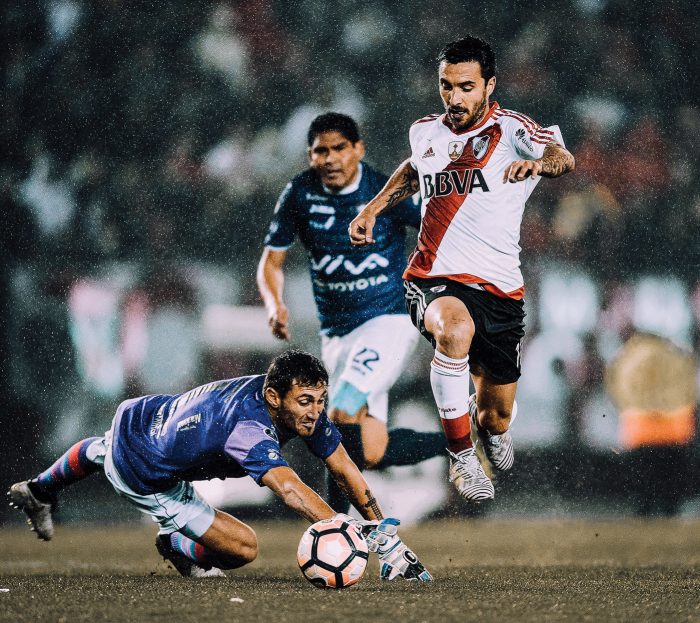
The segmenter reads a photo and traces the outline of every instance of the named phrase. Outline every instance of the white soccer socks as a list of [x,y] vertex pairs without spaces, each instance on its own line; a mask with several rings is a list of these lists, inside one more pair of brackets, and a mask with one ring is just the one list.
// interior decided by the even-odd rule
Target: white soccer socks
[[449,479],[462,497],[472,503],[494,498],[494,487],[481,465],[473,447],[470,435],[469,388],[469,372],[468,357],[461,359],[450,358],[436,350],[431,365],[431,383],[435,400],[438,408],[450,455]]
[[448,444],[448,449],[455,454],[473,446],[470,436],[469,399],[469,368],[468,357],[461,359],[453,359],[436,350],[431,365],[430,379],[434,397]]

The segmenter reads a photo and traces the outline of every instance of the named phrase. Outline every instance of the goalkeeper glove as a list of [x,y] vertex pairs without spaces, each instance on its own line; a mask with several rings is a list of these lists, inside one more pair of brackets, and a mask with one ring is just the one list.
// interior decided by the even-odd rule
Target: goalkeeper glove
[[380,575],[382,579],[392,580],[399,576],[407,580],[431,581],[433,578],[416,556],[403,542],[397,534],[397,528],[400,523],[397,519],[389,518],[383,520],[366,535],[369,550],[378,554],[380,562]]
[[377,528],[380,522],[376,520],[358,520],[345,513],[338,513],[332,518],[343,521],[355,528],[365,540],[370,533]]

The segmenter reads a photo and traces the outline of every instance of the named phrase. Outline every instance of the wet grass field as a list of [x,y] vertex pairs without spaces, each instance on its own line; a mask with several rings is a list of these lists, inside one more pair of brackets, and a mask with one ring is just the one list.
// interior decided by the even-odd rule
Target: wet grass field
[[52,543],[39,542],[29,531],[13,526],[0,529],[0,622],[188,622],[263,621],[268,623],[365,621],[371,623],[501,621],[700,621],[700,522],[675,520],[642,521],[620,520],[605,522],[521,520],[453,520],[428,523],[402,531],[404,539],[411,545],[436,577],[433,583],[379,582],[375,558],[359,585],[343,591],[322,591],[306,583],[295,564],[295,549],[305,524],[291,522],[250,522],[260,537],[260,557],[250,567],[228,572],[227,579],[191,580],[180,577],[160,558],[154,549],[155,528],[138,523],[115,527],[59,527]]

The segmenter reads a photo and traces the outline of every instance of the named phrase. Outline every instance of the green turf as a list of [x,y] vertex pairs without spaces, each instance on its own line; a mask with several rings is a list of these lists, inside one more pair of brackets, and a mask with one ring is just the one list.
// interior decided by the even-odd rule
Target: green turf
[[190,580],[178,576],[155,554],[153,528],[138,523],[131,528],[59,528],[52,543],[39,542],[27,531],[11,528],[0,531],[0,587],[10,591],[0,593],[0,621],[25,622],[62,621],[69,623],[88,621],[195,623],[234,621],[296,622],[357,621],[397,623],[428,621],[444,622],[493,621],[700,621],[700,522],[673,521],[556,522],[467,520],[431,523],[403,531],[404,537],[435,574],[435,581],[427,586],[404,582],[382,583],[376,577],[376,561],[371,561],[367,574],[357,586],[343,591],[320,591],[306,582],[296,567],[294,552],[304,525],[295,523],[252,523],[260,539],[260,558],[247,568],[228,573],[228,579]]

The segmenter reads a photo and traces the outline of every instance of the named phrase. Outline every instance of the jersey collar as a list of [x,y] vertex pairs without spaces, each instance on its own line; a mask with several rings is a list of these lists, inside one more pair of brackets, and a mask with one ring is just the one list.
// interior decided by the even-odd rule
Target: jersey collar
[[334,191],[330,189],[323,185],[323,189],[327,194],[336,195],[347,195],[357,191],[360,185],[362,179],[363,171],[363,165],[361,162],[358,164],[359,172],[357,178],[353,183],[345,187],[338,191]]
[[457,131],[452,128],[447,119],[447,115],[445,112],[442,116],[442,122],[453,134],[460,135],[472,132],[484,126],[488,120],[492,117],[493,113],[500,107],[497,101],[491,102],[491,104],[487,113],[482,121],[478,124],[470,127],[466,129]]

